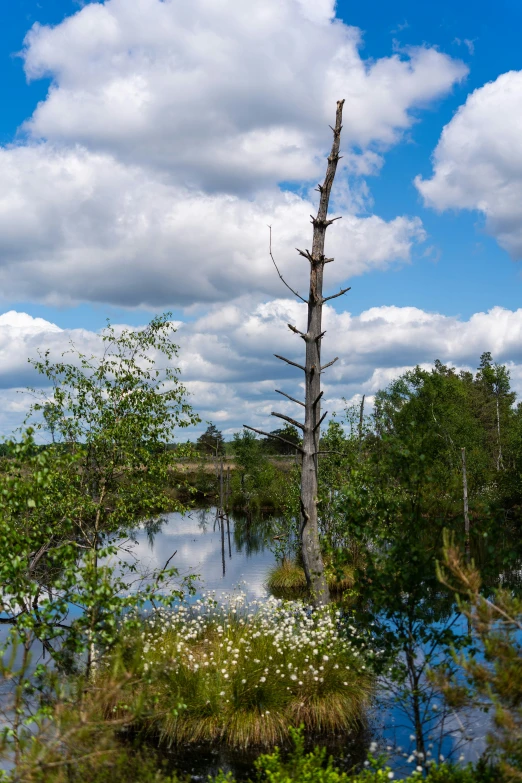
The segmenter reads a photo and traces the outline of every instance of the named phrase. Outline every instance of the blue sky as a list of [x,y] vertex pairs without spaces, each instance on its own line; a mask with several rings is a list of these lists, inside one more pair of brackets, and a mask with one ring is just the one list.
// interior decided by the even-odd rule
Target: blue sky
[[[0,28],[0,152],[4,174],[0,181],[0,256],[1,314],[13,310],[22,315],[3,319],[7,330],[19,329],[22,354],[47,320],[64,330],[100,330],[106,319],[140,325],[154,312],[169,309],[186,325],[185,361],[191,381],[211,413],[213,396],[223,421],[234,428],[226,384],[235,381],[243,402],[260,405],[260,395],[236,369],[257,360],[256,376],[276,377],[266,353],[286,306],[266,253],[265,224],[272,219],[285,274],[303,277],[289,254],[296,242],[309,243],[309,227],[298,222],[329,145],[327,124],[334,110],[310,110],[328,93],[328,67],[346,92],[344,152],[369,168],[357,176],[347,169],[337,177],[346,226],[332,237],[336,258],[348,255],[331,278],[332,290],[349,279],[353,290],[335,303],[336,329],[354,330],[356,357],[348,354],[331,399],[372,392],[401,368],[438,357],[466,367],[480,347],[511,363],[522,388],[517,342],[522,285],[519,200],[522,120],[520,40],[522,5],[512,0],[492,2],[337,2],[335,21],[329,14],[330,0],[252,0],[252,30],[243,6],[227,0],[210,7],[197,0],[189,8],[179,0],[108,0],[97,4],[63,0],[18,0],[3,6]],[[383,327],[372,339],[387,343],[373,353],[365,348],[370,320]],[[294,32],[287,56],[279,42],[278,17]],[[201,346],[209,337],[219,343],[219,369]],[[0,381],[5,389],[16,389],[23,374],[13,368]],[[193,114],[218,95],[198,126]],[[179,87],[178,73],[190,73],[190,91]],[[347,25],[360,30],[361,43],[352,45]],[[231,151],[238,143],[245,152],[238,165]],[[371,94],[384,86],[384,106]],[[201,209],[201,225],[185,228]],[[284,189],[296,194],[297,203],[285,201]],[[477,315],[496,309],[483,323]],[[22,57],[23,39],[33,29]]]

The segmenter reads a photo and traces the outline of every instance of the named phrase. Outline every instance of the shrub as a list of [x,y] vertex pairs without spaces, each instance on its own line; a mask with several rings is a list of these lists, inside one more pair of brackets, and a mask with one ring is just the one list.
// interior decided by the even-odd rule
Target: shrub
[[[303,730],[290,729],[293,746],[292,752],[285,758],[277,747],[272,753],[259,756],[256,762],[257,780],[266,783],[387,783],[395,777],[394,773],[382,758],[374,758],[370,755],[365,770],[358,772],[349,772],[339,769],[331,757],[327,757],[326,749],[317,747],[310,753],[305,752]],[[426,774],[417,770],[404,779],[404,783],[479,783],[502,783],[503,778],[499,777],[497,769],[479,766],[475,768],[471,765],[460,767],[445,763],[438,766],[432,766]],[[221,775],[214,779],[214,783],[234,783],[233,775]]]

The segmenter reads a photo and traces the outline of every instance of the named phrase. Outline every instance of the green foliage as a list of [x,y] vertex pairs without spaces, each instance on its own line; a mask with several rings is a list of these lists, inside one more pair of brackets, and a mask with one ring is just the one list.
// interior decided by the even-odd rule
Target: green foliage
[[[148,519],[173,506],[166,488],[171,456],[165,446],[177,426],[184,427],[195,421],[176,371],[168,367],[161,373],[155,362],[160,355],[170,362],[175,355],[168,318],[164,315],[142,330],[117,333],[110,325],[102,335],[104,353],[99,357],[76,354],[74,363],[51,363],[48,354],[33,364],[52,386],[51,399],[44,397],[32,407],[35,413],[52,411],[54,443],[44,450],[36,448],[30,428],[19,443],[9,443],[10,458],[2,463],[0,474],[0,608],[3,624],[9,624],[12,631],[4,648],[3,675],[14,687],[14,727],[5,735],[16,757],[30,726],[24,726],[20,716],[30,703],[34,720],[39,720],[38,699],[45,701],[46,676],[54,677],[53,668],[31,667],[29,651],[37,640],[61,669],[83,669],[91,675],[103,654],[115,644],[121,632],[137,626],[135,611],[151,601],[172,604],[191,583],[174,584],[177,569],[165,567],[141,574],[136,564],[121,557],[121,546],[138,520]],[[21,645],[23,665],[15,671],[8,652]]]
[[[364,417],[359,409],[348,410],[345,428],[334,420],[322,440],[322,448],[333,451],[321,462],[321,523],[325,544],[339,568],[348,563],[355,571],[354,595],[359,623],[372,627],[380,645],[388,652],[382,659],[383,683],[396,707],[403,709],[414,728],[417,751],[426,758],[427,735],[444,725],[446,710],[432,711],[431,706],[438,694],[425,675],[443,662],[453,667],[451,649],[466,647],[470,640],[457,629],[452,595],[437,581],[435,564],[441,550],[443,529],[448,528],[463,542],[461,448],[466,447],[473,542],[476,548],[506,515],[498,513],[506,501],[504,476],[515,459],[509,445],[518,425],[506,368],[492,366],[489,357],[485,357],[475,378],[471,373],[458,373],[437,361],[432,372],[418,368],[400,377],[376,396],[374,416]],[[503,467],[499,463],[499,428],[502,441]],[[496,561],[489,561],[490,573],[495,574]],[[517,485],[513,479],[509,492]]]
[[233,508],[241,509],[248,513],[257,510],[280,509],[284,507],[291,483],[288,479],[289,468],[273,464],[263,447],[263,442],[250,431],[245,429],[234,435],[232,446],[236,469],[232,475],[231,489],[232,493],[231,503]]
[[306,754],[304,739],[302,730],[292,729],[290,731],[294,747],[292,753],[284,761],[278,748],[272,753],[260,756],[255,763],[260,779],[265,780],[269,783],[289,783],[289,781],[302,781],[302,783],[346,783],[349,779],[347,773],[341,771],[336,768],[331,757],[327,759],[326,748],[317,748],[312,752]]
[[286,442],[274,437],[267,437],[261,441],[264,450],[269,454],[286,455],[293,456],[296,452],[296,447],[300,445],[301,440],[299,433],[296,427],[290,424],[287,424],[283,427],[272,431],[272,434],[284,439]]
[[[321,440],[319,505],[323,548],[331,586],[340,584],[351,600],[350,612],[338,613],[326,635],[311,626],[327,620],[297,608],[266,606],[256,613],[238,608],[206,616],[202,606],[176,614],[155,612],[145,625],[139,613],[147,604],[171,606],[181,593],[173,567],[142,574],[121,555],[121,545],[138,521],[155,521],[174,505],[169,487],[176,458],[191,454],[188,446],[169,447],[177,429],[196,422],[173,364],[176,352],[167,315],[140,331],[107,329],[102,336],[105,351],[97,358],[72,351],[71,359],[53,363],[46,353],[34,364],[52,390],[37,397],[34,425],[50,434],[51,444],[36,446],[32,430],[2,447],[0,469],[0,611],[13,630],[3,651],[1,673],[10,695],[0,752],[15,765],[7,780],[40,783],[73,781],[170,780],[146,752],[122,752],[122,736],[143,729],[172,742],[219,741],[239,746],[287,741],[290,727],[303,723],[308,733],[347,731],[361,718],[375,673],[414,726],[417,759],[425,759],[425,737],[443,726],[446,708],[434,713],[429,707],[443,690],[449,706],[478,705],[495,716],[488,752],[499,768],[425,765],[407,779],[440,783],[484,783],[521,780],[522,749],[520,633],[522,626],[521,602],[509,588],[510,568],[503,568],[504,589],[491,594],[502,565],[517,563],[522,485],[522,407],[515,409],[508,370],[483,353],[477,374],[456,371],[437,362],[432,372],[416,367],[377,395],[374,415],[365,417],[362,407],[347,409],[345,421],[333,418]],[[244,431],[230,444],[236,467],[231,480],[231,506],[247,511],[247,529],[254,509],[284,508],[273,546],[282,562],[271,583],[300,590],[304,575],[294,549],[297,538],[299,467],[290,458],[281,465],[265,442]],[[289,757],[277,750],[257,760],[258,779],[276,783],[303,781],[311,783],[381,783],[392,775],[383,759],[373,759],[361,772],[340,770],[321,749],[306,753],[302,735],[291,730],[296,748]],[[462,566],[455,546],[463,540],[461,448],[466,449],[473,550],[481,564],[486,588],[481,585],[476,569]],[[475,639],[455,632],[454,589],[463,595],[458,610],[469,618]],[[218,456],[223,450],[222,434],[211,424],[199,444]],[[36,640],[53,659],[53,667],[34,666],[30,656]],[[454,534],[446,543],[441,582],[435,576],[445,528]],[[501,562],[492,540],[514,542]],[[297,433],[287,426],[278,432],[294,444]]]
[[[281,562],[272,568],[267,578],[266,584],[271,594],[283,598],[293,598],[306,595],[307,591],[306,578],[303,567],[294,561],[284,558]],[[332,567],[331,561],[327,558],[325,562],[325,569],[330,595],[342,598],[344,593],[350,590],[354,585],[353,571],[349,565],[345,564],[341,569]]]
[[[383,758],[376,758],[370,755],[365,770],[358,772],[341,770],[331,757],[327,756],[326,749],[318,747],[307,753],[302,729],[290,729],[294,749],[286,756],[277,747],[272,753],[261,755],[256,762],[257,780],[272,783],[386,783],[396,777]],[[449,764],[432,765],[426,775],[417,771],[402,779],[406,782],[423,781],[427,783],[503,783],[497,769],[483,766],[459,768]],[[235,783],[232,775],[220,775],[213,783]]]
[[[166,773],[164,766],[151,748],[131,743],[128,731],[132,723],[143,710],[143,703],[134,700],[132,715],[125,715],[119,706],[124,698],[124,690],[130,683],[116,671],[90,682],[81,677],[71,677],[54,681],[53,688],[46,691],[47,705],[45,710],[41,708],[29,725],[31,730],[20,737],[12,770],[0,772],[0,780],[13,783],[82,783],[86,781],[97,783],[177,783],[179,777]],[[0,737],[0,759],[12,761],[10,737],[5,729]],[[122,741],[127,733],[127,742]],[[109,703],[113,709],[106,709]]]

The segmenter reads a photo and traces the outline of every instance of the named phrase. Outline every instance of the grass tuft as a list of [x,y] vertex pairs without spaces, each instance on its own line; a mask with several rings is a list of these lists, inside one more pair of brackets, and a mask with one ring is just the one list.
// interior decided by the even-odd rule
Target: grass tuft
[[243,596],[234,598],[227,606],[219,606],[212,600],[197,603],[193,608],[179,607],[177,611],[157,610],[144,624],[142,632],[127,641],[125,658],[134,680],[145,684],[132,695],[144,702],[138,727],[171,745],[221,741],[231,747],[272,746],[287,741],[290,726],[303,725],[306,732],[315,735],[350,730],[362,719],[372,688],[372,680],[358,643],[358,632],[341,622],[340,611],[330,607],[315,611],[299,601],[284,602],[273,599],[247,604]]
[[[271,570],[266,581],[267,589],[277,597],[291,598],[304,597],[307,593],[307,587],[304,569],[294,561],[285,558],[282,562]],[[354,582],[353,569],[348,565],[343,566],[342,571],[334,570],[328,562],[326,562],[326,575],[331,595],[339,597],[346,591],[352,589]]]

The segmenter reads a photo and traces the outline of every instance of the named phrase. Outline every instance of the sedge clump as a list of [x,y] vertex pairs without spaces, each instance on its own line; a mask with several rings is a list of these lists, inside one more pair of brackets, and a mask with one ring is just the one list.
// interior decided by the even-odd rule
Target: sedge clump
[[[266,583],[267,588],[274,596],[290,598],[304,597],[308,590],[304,568],[293,560],[285,558],[270,571]],[[342,570],[335,570],[325,558],[325,573],[330,594],[339,597],[354,587],[354,577],[353,568],[349,565],[343,565]]]
[[224,606],[209,597],[190,607],[182,605],[173,610],[158,609],[146,619],[142,633],[133,637],[126,657],[138,678],[147,684],[142,697],[150,704],[140,726],[170,744],[212,742],[220,741],[234,747],[271,746],[288,740],[289,727],[302,725],[309,735],[351,731],[361,721],[372,690],[372,679],[367,658],[361,655],[357,629],[348,630],[341,621],[340,612],[331,606],[316,610],[299,601],[284,602],[273,598],[247,603],[244,595],[232,595]]

